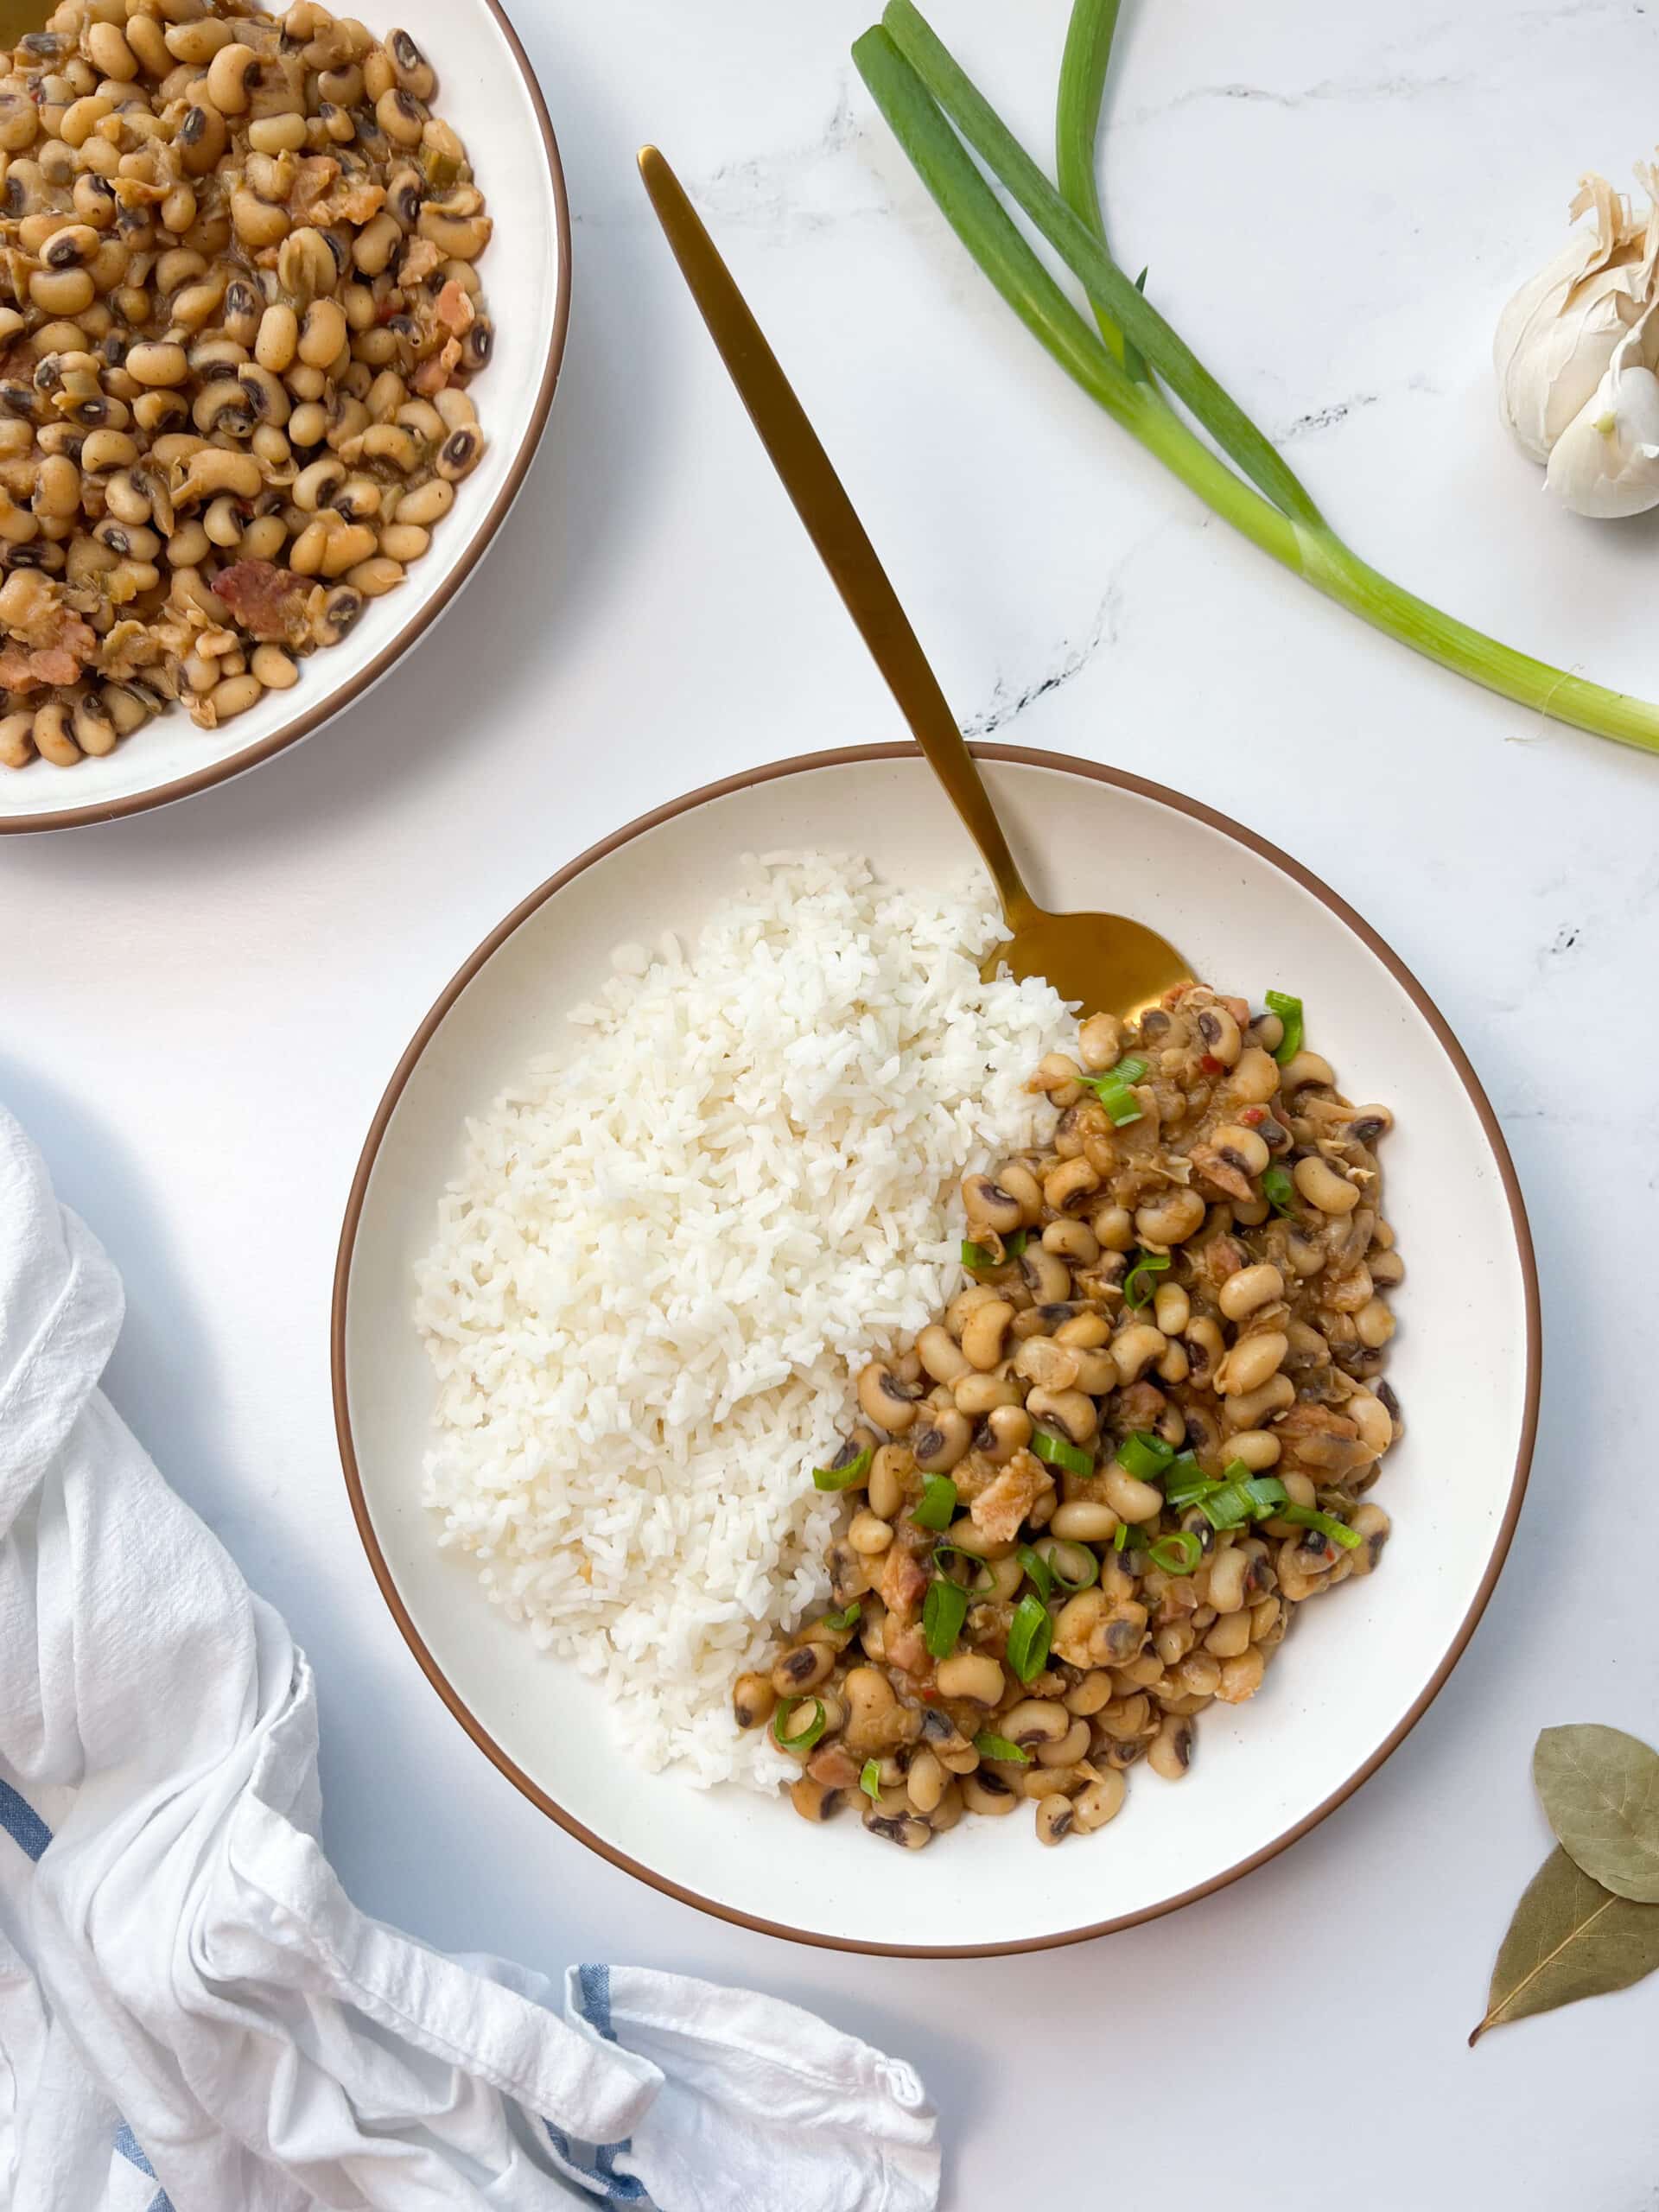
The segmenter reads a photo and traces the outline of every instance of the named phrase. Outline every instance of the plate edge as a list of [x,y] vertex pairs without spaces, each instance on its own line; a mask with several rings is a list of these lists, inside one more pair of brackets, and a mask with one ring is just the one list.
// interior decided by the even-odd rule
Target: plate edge
[[1149,1923],[1221,1891],[1288,1849],[1355,1795],[1402,1743],[1444,1688],[1475,1632],[1509,1556],[1529,1478],[1542,1390],[1541,1295],[1532,1233],[1517,1174],[1499,1121],[1465,1052],[1427,990],[1384,938],[1337,893],[1285,851],[1216,809],[1146,779],[1069,754],[974,741],[976,758],[1078,775],[1171,808],[1224,835],[1276,867],[1336,915],[1400,982],[1445,1051],[1471,1103],[1498,1167],[1522,1277],[1527,1355],[1522,1428],[1510,1493],[1485,1571],[1452,1643],[1422,1692],[1379,1747],[1337,1790],[1258,1852],[1171,1898],[1097,1923],[1013,1942],[960,1946],[894,1945],[830,1936],[745,1914],[657,1874],[593,1833],[547,1795],[496,1743],[453,1688],[414,1626],[372,1529],[352,1437],[344,1356],[350,1279],[358,1228],[379,1148],[410,1075],[448,1012],[482,967],[530,916],[576,877],[632,840],[685,813],[742,790],[816,769],[922,758],[918,747],[906,742],[842,748],[791,757],[719,779],[640,816],[583,851],[519,902],[459,968],[418,1027],[382,1095],[353,1173],[336,1255],[330,1317],[330,1370],[337,1440],[353,1517],[377,1584],[404,1640],[448,1711],[499,1770],[556,1825],[607,1861],[663,1893],[734,1926],[807,1946],[870,1956],[938,1960],[1011,1956],[1071,1946]]

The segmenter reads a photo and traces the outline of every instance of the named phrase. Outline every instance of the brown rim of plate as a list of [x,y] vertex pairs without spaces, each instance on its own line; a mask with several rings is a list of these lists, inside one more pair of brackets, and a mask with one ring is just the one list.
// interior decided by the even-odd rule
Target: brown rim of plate
[[353,1515],[376,1580],[406,1642],[450,1713],[501,1772],[533,1803],[578,1841],[658,1891],[737,1926],[814,1947],[878,1956],[950,1959],[1007,1955],[1064,1947],[1147,1923],[1225,1888],[1295,1843],[1352,1796],[1406,1738],[1445,1685],[1484,1611],[1509,1552],[1525,1493],[1538,1419],[1541,1362],[1539,1282],[1531,1235],[1519,1184],[1497,1118],[1460,1044],[1421,985],[1380,936],[1338,895],[1280,849],[1215,810],[1145,779],[1071,756],[991,743],[975,743],[976,757],[1079,775],[1159,803],[1221,832],[1265,859],[1310,892],[1369,948],[1407,992],[1437,1037],[1465,1086],[1497,1161],[1510,1213],[1525,1287],[1527,1355],[1523,1425],[1508,1503],[1476,1597],[1426,1689],[1380,1747],[1324,1802],[1265,1847],[1216,1876],[1154,1906],[1063,1932],[1009,1942],[943,1946],[880,1944],[813,1933],[737,1911],[657,1874],[595,1835],[540,1789],[491,1738],[448,1681],[416,1630],[390,1572],[372,1525],[354,1452],[346,1384],[345,1335],[349,1277],[362,1208],[383,1138],[413,1070],[446,1015],[475,976],[526,919],[578,875],[638,836],[690,810],[753,785],[825,767],[921,758],[912,744],[889,744],[822,752],[761,766],[709,785],[636,819],[578,856],[520,903],[466,961],[422,1022],[380,1101],[353,1177],[337,1256],[331,1316],[331,1373],[339,1446]]
[[500,0],[484,0],[505,37],[537,116],[553,191],[560,271],[548,353],[533,415],[512,469],[465,556],[424,611],[410,620],[343,692],[310,708],[278,732],[212,766],[124,798],[41,816],[0,815],[0,835],[45,833],[122,820],[198,793],[245,772],[304,739],[356,703],[440,618],[473,575],[518,495],[545,429],[563,363],[569,317],[571,292],[571,233],[568,197],[556,140],[536,73]]

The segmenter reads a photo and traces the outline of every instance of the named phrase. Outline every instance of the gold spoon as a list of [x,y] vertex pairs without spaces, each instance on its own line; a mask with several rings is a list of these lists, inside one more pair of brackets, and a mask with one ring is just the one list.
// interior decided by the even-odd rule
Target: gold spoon
[[921,647],[830,461],[719,253],[664,156],[649,145],[638,156],[645,188],[681,270],[773,465],[910,728],[981,854],[995,884],[1011,936],[985,963],[988,976],[1004,962],[1016,977],[1041,976],[1085,1010],[1132,1017],[1192,976],[1187,963],[1166,939],[1140,923],[1115,914],[1048,912],[1039,906],[1025,887],[976,765]]

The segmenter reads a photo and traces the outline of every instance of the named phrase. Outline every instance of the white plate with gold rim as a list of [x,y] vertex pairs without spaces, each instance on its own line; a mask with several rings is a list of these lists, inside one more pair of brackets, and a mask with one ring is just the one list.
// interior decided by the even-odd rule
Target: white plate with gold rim
[[1253,1701],[1204,1713],[1192,1771],[1177,1785],[1135,1768],[1124,1812],[1102,1833],[1044,1851],[1027,1820],[965,1821],[922,1854],[879,1846],[852,1817],[808,1828],[785,1802],[640,1773],[611,1743],[602,1693],[488,1605],[470,1563],[439,1548],[418,1492],[434,1383],[412,1320],[413,1265],[431,1243],[440,1192],[459,1166],[464,1122],[519,1074],[533,1052],[558,1048],[565,1009],[590,995],[615,943],[691,931],[726,897],[742,853],[804,846],[863,855],[886,876],[953,886],[974,865],[959,826],[918,753],[904,746],[814,755],[709,787],[619,831],[533,893],[474,953],[435,1003],[395,1073],[365,1146],[341,1240],[333,1320],[338,1433],[353,1504],[374,1573],[407,1641],[443,1700],[499,1769],[568,1832],[655,1886],[731,1920],[812,1943],[918,1955],[1039,1948],[1130,1925],[1218,1888],[1287,1847],[1345,1799],[1402,1740],[1446,1679],[1490,1596],[1520,1511],[1535,1424],[1540,1361],[1537,1281],[1522,1198],[1495,1116],[1464,1053],[1421,987],[1366,924],[1306,872],[1251,833],[1180,796],[1082,761],[988,745],[976,749],[1036,893],[1052,907],[1111,906],[1132,880],[1137,915],[1167,935],[1217,987],[1255,998],[1272,985],[1305,998],[1313,1039],[1351,1096],[1385,1100],[1397,1117],[1386,1152],[1387,1211],[1408,1265],[1389,1375],[1407,1421],[1377,1492],[1395,1527],[1380,1571],[1306,1608]]

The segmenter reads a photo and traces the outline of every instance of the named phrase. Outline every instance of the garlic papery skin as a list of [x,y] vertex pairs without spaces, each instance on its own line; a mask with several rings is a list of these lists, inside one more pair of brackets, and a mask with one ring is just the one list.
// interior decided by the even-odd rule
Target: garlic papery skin
[[1586,226],[1540,274],[1521,288],[1501,315],[1493,348],[1503,416],[1524,450],[1537,461],[1547,461],[1557,441],[1594,397],[1619,346],[1641,321],[1655,294],[1659,259],[1659,180],[1651,168],[1637,168],[1649,197],[1649,213],[1639,220],[1627,200],[1599,175],[1586,176],[1569,211],[1574,219],[1593,213],[1593,226]]
[[1593,395],[1554,443],[1545,483],[1574,512],[1594,518],[1623,518],[1659,506],[1659,378],[1643,361],[1641,351],[1647,316],[1617,348],[1611,364]]

